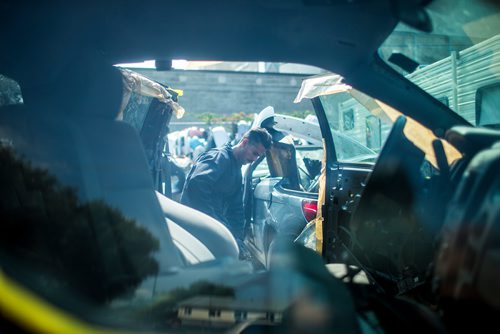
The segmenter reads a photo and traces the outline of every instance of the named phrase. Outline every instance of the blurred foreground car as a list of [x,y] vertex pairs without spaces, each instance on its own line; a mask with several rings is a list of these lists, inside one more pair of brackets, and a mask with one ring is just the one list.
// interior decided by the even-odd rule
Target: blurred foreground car
[[[405,1],[401,0],[345,1],[224,1],[220,3],[188,1],[98,3],[72,1],[41,3],[2,1],[0,72],[10,85],[2,85],[2,104],[0,112],[1,173],[0,220],[0,327],[4,332],[106,332],[112,331],[215,332],[228,329],[292,333],[455,332],[495,325],[500,312],[499,273],[499,243],[500,135],[498,131],[498,5],[491,1]],[[271,271],[256,272],[246,263],[236,260],[230,244],[211,236],[225,235],[216,222],[199,226],[197,214],[156,193],[144,145],[136,128],[117,119],[123,105],[124,77],[112,64],[155,58],[158,70],[169,69],[166,59],[284,61],[311,64],[339,74],[328,84],[315,87],[312,98],[324,143],[324,171],[318,186],[318,208],[313,230],[313,251],[290,243],[275,243],[271,257]],[[334,136],[335,131],[364,138],[366,146],[380,152],[373,168],[361,169],[359,163],[342,164]],[[393,125],[388,131],[372,116],[380,116]],[[17,81],[21,93],[11,93]],[[353,103],[364,106],[365,117]],[[364,273],[363,285],[356,279]]]

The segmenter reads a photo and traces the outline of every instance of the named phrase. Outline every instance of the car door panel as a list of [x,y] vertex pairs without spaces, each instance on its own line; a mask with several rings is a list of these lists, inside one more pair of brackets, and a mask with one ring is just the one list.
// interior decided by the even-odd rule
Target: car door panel
[[280,182],[274,187],[272,196],[273,198],[273,204],[270,208],[270,214],[277,219],[270,220],[276,223],[273,227],[281,238],[285,238],[293,240],[298,236],[307,223],[302,210],[302,204],[304,200],[312,201],[317,200],[318,194],[291,190],[284,188],[282,182]]
[[277,237],[293,241],[300,233],[307,223],[302,210],[302,204],[303,200],[313,201],[317,199],[317,194],[286,189],[287,180],[278,176],[277,178],[267,178],[263,179],[255,186],[253,194],[253,217],[251,221],[249,234],[247,238],[255,256],[263,263],[266,263],[266,258],[270,243]]
[[253,218],[250,225],[250,236],[249,241],[256,247],[259,252],[264,252],[265,242],[264,238],[266,225],[274,225],[268,221],[273,218],[270,212],[270,207],[274,205],[273,190],[281,180],[280,176],[276,178],[267,178],[263,179],[255,186],[253,194]]
[[[339,240],[339,235],[344,225],[347,224],[352,213],[358,204],[367,179],[373,169],[373,164],[369,163],[342,163],[337,162],[327,165],[327,199],[326,212],[323,213],[328,223],[327,227],[324,231],[323,237],[327,244],[334,245],[337,240]],[[325,248],[325,256],[329,259],[335,259],[339,250],[336,246]]]

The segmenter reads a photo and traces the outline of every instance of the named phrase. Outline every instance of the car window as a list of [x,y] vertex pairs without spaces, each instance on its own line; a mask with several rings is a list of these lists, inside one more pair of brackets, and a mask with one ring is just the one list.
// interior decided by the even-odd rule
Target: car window
[[[378,100],[371,97],[341,82],[343,78],[335,74],[332,73],[313,77],[304,81],[296,101],[305,97],[312,98],[318,98],[325,112],[332,135],[338,161],[362,163],[366,162],[374,163],[378,156],[377,152],[384,144],[394,123],[403,113]],[[431,165],[438,169],[437,161],[432,142],[438,138],[432,131],[407,115],[408,123],[404,131],[409,140],[422,150]],[[441,139],[449,166],[461,157],[460,153],[445,140]],[[365,146],[362,142],[372,146],[373,150]],[[364,119],[364,123],[359,121]]]
[[[321,169],[321,163],[323,156],[323,151],[322,147],[314,146],[304,146],[298,145],[296,148],[296,158],[300,184],[303,190],[309,192],[317,192],[317,179],[319,176]],[[267,159],[263,158],[256,166],[252,174],[252,178],[263,178],[271,176]]]
[[[217,5],[208,1],[103,2],[99,4],[58,0],[55,4],[2,0],[0,71],[11,74],[21,84],[0,75],[0,332],[73,332],[256,333],[355,333],[456,332],[463,327],[494,324],[499,313],[498,262],[499,137],[497,132],[457,133],[453,142],[466,158],[452,164],[461,155],[436,142],[450,127],[444,113],[449,107],[459,115],[454,123],[498,127],[499,41],[500,14],[495,0],[226,1]],[[165,198],[155,190],[170,184],[164,173],[175,169],[167,161],[166,132],[196,126],[228,129],[270,104],[279,112],[304,117],[312,108],[291,102],[300,82],[310,75],[326,74],[321,68],[296,72],[295,65],[268,61],[305,61],[346,75],[346,83],[340,89],[311,97],[322,132],[313,130],[316,141],[303,141],[293,159],[303,192],[293,191],[274,192],[273,185],[286,183],[271,176],[272,161],[264,159],[256,167],[253,180],[244,179],[245,206],[241,208],[241,191],[224,190],[241,185],[239,164],[215,186],[201,185],[195,195],[221,203],[223,214],[234,212],[229,222],[247,218],[239,227],[253,239],[242,239],[216,216],[204,224],[204,215]],[[143,70],[151,79],[186,91],[186,117],[174,125],[165,121],[169,116],[182,117],[183,107],[171,102],[172,115],[151,112],[159,96],[128,94],[126,106],[114,63],[154,58],[154,68]],[[428,4],[435,32],[422,34],[397,22],[420,23]],[[206,60],[197,66],[211,71],[174,69],[172,57]],[[393,66],[402,76],[382,64],[400,51],[412,67]],[[220,256],[210,254],[210,244],[225,244],[216,234],[223,234],[232,251]],[[177,181],[191,176],[187,165],[177,167]],[[194,135],[182,144],[195,152],[200,146]],[[290,241],[306,226],[300,240],[310,246],[309,250]],[[366,274],[370,284],[359,286],[354,279],[358,273]],[[347,83],[366,89],[373,99],[347,87]],[[255,63],[222,64],[227,60],[263,60]],[[394,33],[376,54],[376,49],[396,26]],[[187,227],[195,229],[206,240],[198,239]],[[68,321],[77,323],[76,330],[67,330]],[[324,166],[318,191],[318,174]],[[332,265],[342,266],[340,274]]]
[[13,81],[1,76],[0,149],[0,263],[2,271],[58,306],[63,306],[66,310],[97,321],[92,310],[97,306],[107,310],[99,318],[106,317],[118,310],[128,309],[118,320],[128,324],[128,317],[137,311],[132,302],[139,300],[147,302],[152,299],[153,281],[161,281],[160,269],[182,264],[180,256],[172,252],[167,257],[158,257],[160,252],[173,247],[163,215],[151,188],[151,178],[144,160],[133,158],[144,153],[134,131],[122,122],[116,122],[111,112],[108,119],[93,119],[91,114],[86,119],[55,114],[47,116],[32,106],[23,106],[19,86]]
[[132,92],[130,98],[126,107],[123,112],[123,120],[133,125],[136,130],[139,131],[142,129],[146,115],[151,103],[154,98],[149,96],[142,95],[134,92]]
[[384,143],[392,126],[392,120],[381,117],[377,114],[371,112],[348,92],[339,92],[341,93],[318,96],[325,111],[332,134],[338,161],[351,162],[374,162],[377,156],[376,152],[380,150]]
[[[433,23],[433,31],[429,33],[416,30],[404,24],[400,23],[379,49],[379,56],[396,70],[471,124],[493,127],[500,127],[500,119],[485,110],[485,115],[477,111],[482,101],[481,89],[486,93],[486,100],[494,100],[499,93],[498,89],[486,91],[499,83],[499,72],[497,62],[500,52],[500,31],[499,22],[500,10],[497,3],[485,1],[466,1],[436,0],[425,9]],[[405,62],[395,62],[396,56],[405,57]],[[403,65],[410,62],[415,65],[408,67]]]
[[321,162],[323,158],[323,148],[316,146],[297,146],[296,149],[297,166],[299,171],[299,178],[303,189],[308,192],[316,192],[318,191],[317,187],[318,183],[316,182],[321,172]]
[[264,158],[255,168],[252,174],[252,177],[255,178],[262,178],[269,177],[270,175],[269,166],[267,161],[268,160]]

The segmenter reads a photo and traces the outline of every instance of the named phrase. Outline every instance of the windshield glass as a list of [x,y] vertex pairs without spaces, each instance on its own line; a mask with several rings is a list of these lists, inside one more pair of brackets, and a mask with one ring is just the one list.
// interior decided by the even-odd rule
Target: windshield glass
[[[337,160],[342,162],[375,162],[379,151],[383,146],[391,130],[394,123],[403,113],[390,107],[386,104],[363,93],[343,83],[341,77],[334,73],[330,73],[309,78],[303,81],[301,89],[294,102],[299,102],[306,98],[318,98],[325,113],[333,138]],[[404,130],[406,137],[425,153],[426,159],[437,169],[438,165],[432,143],[437,138],[430,130],[406,115],[408,122]],[[445,140],[441,140],[444,146],[448,164],[451,164],[461,156],[459,152],[450,145]]]
[[378,118],[374,119],[371,113],[348,93],[342,93],[320,96],[320,100],[327,116],[335,145],[337,159],[340,161],[358,161],[367,159],[376,159],[376,151],[380,149],[391,127],[391,121],[382,123]]
[[473,125],[499,128],[500,124],[500,114],[497,107],[500,101],[500,69],[498,65],[500,57],[500,6],[495,1],[465,1],[440,0],[432,2],[426,9],[433,24],[433,31],[429,33],[420,32],[401,23],[380,47],[379,55],[391,66]]
[[[224,146],[230,140],[236,146],[250,125],[246,118],[270,103],[280,112],[302,117],[311,114],[309,100],[300,105],[292,102],[304,75],[245,73],[151,72],[156,80],[125,69],[107,68],[94,80],[84,81],[80,72],[60,76],[57,87],[68,87],[80,78],[83,83],[82,94],[66,99],[67,94],[55,94],[56,99],[48,101],[47,112],[39,112],[40,106],[22,102],[42,97],[25,94],[24,85],[0,74],[0,174],[0,295],[10,292],[17,281],[36,295],[78,317],[83,316],[93,323],[172,332],[182,323],[193,320],[202,332],[221,332],[237,323],[255,319],[270,325],[280,324],[285,311],[302,292],[304,286],[310,291],[309,278],[275,267],[272,273],[264,271],[265,260],[251,257],[240,235],[236,238],[229,229],[210,216],[177,202],[192,164],[208,142]],[[322,148],[298,155],[303,190],[317,193],[313,179],[319,171]],[[218,111],[200,127],[190,123],[170,142],[170,121],[184,120],[184,101],[195,100],[186,114],[194,120],[205,112]],[[294,216],[277,216],[287,223],[306,224],[300,200],[288,209]],[[231,182],[240,190],[239,164],[234,164],[229,178],[226,172],[220,184]],[[273,196],[268,192],[251,194],[257,200],[247,208],[269,207],[264,201]],[[234,192],[223,209],[239,206],[242,210],[241,193]],[[220,186],[213,186],[213,199],[227,200]],[[257,244],[262,236],[248,233],[244,242]],[[216,106],[232,105],[231,115]],[[262,179],[270,174],[264,159]],[[69,114],[58,113],[62,102]],[[239,105],[245,112],[235,112],[234,105]],[[271,91],[278,83],[282,87],[279,92]],[[86,87],[99,87],[88,94]],[[314,200],[316,194],[305,195]],[[178,101],[184,90],[188,93]],[[211,110],[208,101],[216,105]],[[298,228],[293,238],[301,232]]]

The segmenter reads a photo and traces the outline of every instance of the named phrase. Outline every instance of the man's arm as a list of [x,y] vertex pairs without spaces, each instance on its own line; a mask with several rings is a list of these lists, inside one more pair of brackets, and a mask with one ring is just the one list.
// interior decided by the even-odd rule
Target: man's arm
[[229,209],[227,213],[227,218],[229,223],[231,227],[231,231],[237,240],[238,239],[243,240],[244,236],[244,219],[243,196],[243,190],[241,186],[240,188],[231,198],[229,206]]

